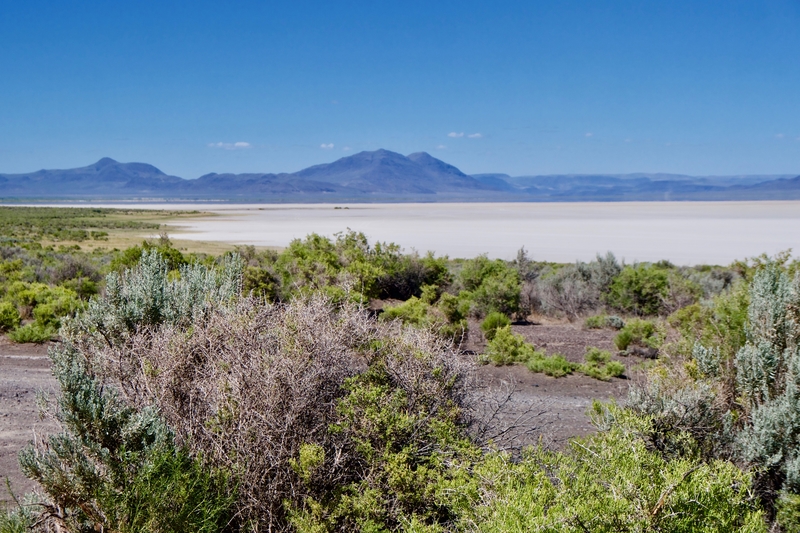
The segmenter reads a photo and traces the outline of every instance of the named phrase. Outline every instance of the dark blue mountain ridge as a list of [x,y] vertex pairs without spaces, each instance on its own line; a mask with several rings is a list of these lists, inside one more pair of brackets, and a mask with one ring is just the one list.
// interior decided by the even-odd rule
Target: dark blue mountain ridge
[[186,179],[166,174],[154,166],[143,163],[122,163],[106,157],[87,167],[59,170],[42,170],[25,174],[0,174],[0,199],[103,199],[222,200],[256,202],[387,201],[535,201],[718,200],[743,200],[800,199],[800,175],[694,176],[660,173],[516,176],[499,173],[468,175],[456,167],[423,152],[405,155],[382,149],[362,152],[292,173],[210,173],[195,179]]
[[445,192],[461,192],[475,190],[496,190],[463,173],[458,169],[423,152],[405,155],[381,149],[370,152],[361,152],[348,157],[344,157],[332,163],[313,166],[291,175],[297,178],[328,182],[369,193],[418,194],[433,194]]
[[28,174],[0,175],[0,197],[29,196],[53,197],[81,195],[92,195],[102,191],[116,191],[121,196],[125,196],[135,191],[136,194],[155,194],[181,186],[186,181],[179,177],[167,175],[154,166],[143,163],[120,163],[109,158],[103,158],[94,164],[80,168],[60,170],[41,170]]

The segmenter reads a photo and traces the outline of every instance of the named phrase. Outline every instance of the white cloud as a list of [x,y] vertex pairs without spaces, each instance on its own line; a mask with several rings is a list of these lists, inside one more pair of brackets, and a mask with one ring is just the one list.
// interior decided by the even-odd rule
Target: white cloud
[[589,138],[593,136],[593,133],[589,132],[587,132],[586,134],[585,132],[585,137]]
[[785,136],[785,134],[781,133],[777,133],[779,134],[775,134],[775,138],[779,139],[783,139]]
[[446,146],[441,144],[436,147],[438,150],[442,150],[446,149]]
[[631,143],[632,141],[632,139],[628,138],[623,141],[626,143]]
[[449,134],[448,132],[448,137],[455,138],[460,138],[464,136],[464,133],[462,132],[459,133],[455,132],[450,132]]
[[351,147],[347,146],[343,147],[342,150],[346,152],[347,151],[351,151],[352,149]]
[[480,133],[475,133],[467,135],[468,138],[474,139],[478,139],[483,137],[484,136]]
[[322,149],[333,149],[335,144],[331,143],[326,144],[324,143],[320,145],[321,150]]
[[239,141],[232,143],[221,142],[213,143],[209,143],[207,147],[228,150],[239,150],[252,148],[252,145],[247,142]]

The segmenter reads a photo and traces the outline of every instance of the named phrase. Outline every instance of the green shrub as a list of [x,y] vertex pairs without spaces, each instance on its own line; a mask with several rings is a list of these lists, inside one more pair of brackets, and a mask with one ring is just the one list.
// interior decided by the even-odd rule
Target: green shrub
[[37,300],[37,296],[50,290],[48,285],[41,283],[30,283],[22,281],[16,281],[7,286],[5,298],[19,308],[33,308]]
[[304,239],[296,239],[279,255],[274,265],[276,278],[280,281],[281,295],[285,300],[296,294],[302,294],[332,286],[346,286],[352,294],[351,301],[360,302],[375,298],[386,298],[406,300],[412,296],[421,296],[422,286],[429,285],[437,287],[447,285],[451,279],[445,258],[435,258],[431,253],[420,259],[416,254],[403,255],[397,244],[376,243],[371,246],[363,233],[348,231],[336,235],[335,241],[313,233]]
[[20,322],[20,315],[15,305],[10,302],[4,301],[0,301],[0,331],[7,331],[16,328]]
[[607,351],[594,347],[588,347],[585,356],[586,362],[591,363],[600,364],[604,364],[609,362],[611,357],[611,353]]
[[164,233],[156,244],[146,240],[139,246],[134,246],[116,254],[112,260],[110,266],[110,270],[116,272],[122,272],[126,269],[131,269],[135,267],[146,253],[157,252],[165,261],[169,271],[177,270],[188,264],[187,258],[178,250],[174,248],[168,237]]
[[783,532],[793,532],[800,531],[800,495],[788,493],[781,494],[776,503],[776,521]]
[[256,296],[263,297],[269,300],[275,300],[278,294],[278,280],[274,277],[270,271],[265,268],[253,266],[249,266],[245,268],[243,275],[243,291],[246,295],[251,293]]
[[[102,529],[131,533],[147,531],[181,532],[185,531],[218,532],[227,523],[233,494],[227,490],[227,476],[206,467],[175,445],[172,433],[153,408],[133,409],[126,404],[115,390],[102,383],[89,372],[84,355],[67,338],[63,345],[50,351],[54,372],[62,392],[55,414],[66,431],[50,436],[45,442],[30,445],[20,453],[20,465],[26,475],[39,483],[55,505],[62,510],[62,516],[52,524],[63,522],[71,530],[82,531],[82,524],[91,523]],[[47,525],[54,518],[44,513],[42,521]]]
[[587,317],[584,322],[584,326],[588,329],[602,329],[606,327],[606,314],[594,315],[596,316]]
[[509,316],[519,311],[521,284],[518,271],[510,265],[501,260],[489,260],[484,254],[474,259],[466,261],[463,266],[458,278],[466,296],[471,301],[470,312],[482,318],[492,312],[498,312]]
[[561,354],[548,355],[535,349],[533,345],[526,342],[522,336],[512,332],[509,325],[496,328],[494,337],[489,341],[485,352],[481,357],[482,362],[500,366],[523,362],[530,371],[537,373],[542,373],[554,377],[562,377],[571,373],[576,369],[577,365],[568,361]]
[[60,327],[62,318],[72,315],[78,310],[82,308],[83,304],[76,293],[64,287],[52,287],[49,291],[44,291],[37,296],[37,303],[33,310],[32,315],[36,322],[42,325],[56,330]]
[[466,499],[461,512],[464,529],[486,533],[522,533],[531,531],[568,532],[668,531],[674,533],[767,533],[767,528],[757,500],[752,493],[750,476],[728,461],[703,462],[693,458],[667,460],[639,437],[652,431],[647,418],[633,416],[630,412],[615,408],[610,415],[616,420],[611,428],[587,438],[573,440],[566,452],[548,452],[541,449],[529,449],[519,461],[506,454],[490,454],[473,469],[482,482],[479,501]]
[[690,356],[694,346],[697,342],[720,353],[722,361],[729,363],[738,351],[746,343],[745,327],[750,299],[747,283],[741,281],[732,286],[725,292],[714,297],[708,305],[695,304],[687,306],[671,314],[668,318],[668,323],[680,333],[682,338],[677,348],[685,356]]
[[481,328],[487,340],[492,340],[497,329],[503,327],[511,325],[510,319],[504,314],[497,312],[492,312],[485,318],[481,324]]
[[507,365],[519,362],[523,363],[529,360],[536,352],[534,347],[530,344],[526,342],[522,336],[511,331],[510,325],[496,329],[494,337],[489,341],[485,352],[481,358],[482,362],[487,362],[497,366]]
[[624,365],[620,362],[611,360],[611,353],[595,347],[589,347],[585,356],[585,363],[579,366],[578,370],[582,373],[590,377],[601,380],[606,381],[613,377],[617,377],[623,375],[625,371]]
[[627,350],[629,346],[634,345],[657,349],[661,347],[666,337],[666,332],[662,326],[648,320],[636,319],[632,319],[624,326],[620,332],[614,339],[614,343],[619,350]]
[[33,343],[40,344],[50,341],[56,334],[56,330],[49,326],[34,322],[16,328],[8,333],[9,339],[16,343]]
[[7,300],[18,308],[26,310],[29,315],[34,318],[39,325],[55,330],[59,329],[62,318],[73,314],[83,306],[78,294],[68,288],[60,286],[51,286],[41,283],[28,283],[20,281],[11,284],[8,289],[6,295]]
[[433,330],[444,338],[456,343],[460,343],[467,331],[467,323],[465,319],[460,318],[460,314],[452,312],[449,314],[441,310],[443,306],[434,306],[429,303],[430,297],[426,299],[424,293],[422,298],[412,297],[401,304],[384,308],[380,316],[381,321],[399,320],[406,324],[421,328]]
[[[308,498],[301,504],[294,503],[289,510],[290,521],[297,531],[406,531],[409,523],[428,524],[422,531],[442,531],[441,526],[453,521],[457,517],[455,504],[462,503],[453,494],[453,488],[475,483],[447,463],[460,463],[477,452],[458,427],[459,411],[454,404],[447,405],[434,396],[436,388],[425,392],[419,387],[415,392],[423,396],[412,399],[404,388],[391,385],[391,379],[384,364],[373,364],[368,371],[349,379],[345,385],[346,396],[337,404],[338,421],[331,429],[355,443],[368,468],[357,479],[319,498]],[[322,447],[316,447],[313,454],[307,452],[305,463],[313,469],[303,469],[302,446],[299,459],[293,463],[301,473],[308,472],[307,479],[326,461]],[[433,407],[432,411],[416,408],[419,403]]]
[[668,271],[656,265],[640,264],[638,265],[625,267],[611,284],[607,299],[608,304],[624,312],[639,315],[658,315],[664,307],[664,302],[668,295],[669,287]]
[[421,299],[416,297],[412,297],[408,300],[398,305],[386,307],[381,314],[381,319],[386,321],[393,320],[400,320],[405,323],[419,327],[429,327],[433,325],[434,318],[431,315],[432,306],[428,303]]
[[82,276],[78,278],[65,280],[61,284],[63,288],[73,291],[80,299],[87,299],[100,293],[100,285],[95,281]]
[[0,507],[0,533],[27,533],[33,529],[34,525],[37,521],[29,509],[23,507],[15,510],[7,510]]
[[525,362],[526,367],[531,371],[535,373],[542,373],[556,378],[565,376],[570,374],[579,366],[570,362],[561,354],[546,355],[541,352],[534,352]]

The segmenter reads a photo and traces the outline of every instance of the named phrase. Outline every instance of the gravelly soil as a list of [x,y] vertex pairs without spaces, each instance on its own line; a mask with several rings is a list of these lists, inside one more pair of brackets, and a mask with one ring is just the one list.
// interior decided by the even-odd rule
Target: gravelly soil
[[56,384],[50,370],[50,362],[46,355],[48,347],[44,345],[16,345],[8,342],[4,337],[0,337],[0,478],[3,482],[0,492],[0,506],[10,499],[5,486],[5,478],[8,477],[16,494],[21,495],[33,489],[33,483],[25,478],[20,471],[17,456],[20,449],[33,438],[34,434],[41,435],[55,430],[54,422],[40,419],[36,402],[36,391],[55,392]]
[[[490,365],[481,366],[478,370],[479,382],[493,390],[511,386],[515,392],[510,414],[504,418],[511,421],[527,408],[538,414],[526,422],[528,426],[538,428],[536,437],[541,436],[546,444],[562,447],[570,437],[586,435],[594,431],[587,412],[593,400],[623,399],[627,395],[630,379],[636,375],[634,367],[643,361],[637,357],[620,357],[613,354],[612,359],[622,362],[626,367],[626,375],[606,382],[576,374],[560,378],[554,378],[541,374],[534,374],[522,365],[497,367]],[[613,342],[616,330],[587,330],[576,324],[543,320],[530,323],[512,325],[512,330],[549,354],[560,353],[572,362],[583,362],[587,347],[597,347],[617,354]],[[463,348],[481,353],[486,347],[477,322],[470,324],[470,334]],[[527,444],[531,439],[523,439],[521,444]]]
[[[496,402],[501,401],[513,390],[512,400],[492,423],[489,434],[496,434],[510,426],[520,426],[516,431],[495,439],[498,444],[518,446],[535,442],[541,438],[544,443],[558,447],[563,446],[569,437],[589,434],[593,430],[586,412],[594,399],[624,398],[630,382],[627,378],[615,378],[606,383],[580,375],[573,375],[558,379],[530,372],[522,365],[499,367],[485,365],[478,368],[478,382]],[[0,336],[0,479],[9,478],[16,494],[23,494],[33,488],[33,484],[21,474],[17,460],[18,451],[36,435],[43,435],[56,429],[54,422],[40,419],[35,399],[37,391],[56,392],[56,383],[51,374],[49,360],[46,356],[48,346],[34,345],[15,345]],[[616,332],[608,330],[585,330],[574,324],[543,321],[512,326],[513,330],[549,353],[561,353],[570,361],[581,362],[587,347],[594,346],[614,352],[612,340]],[[486,347],[478,323],[470,324],[471,334],[462,348],[479,353]],[[642,361],[638,358],[614,356],[629,368]],[[3,486],[0,490],[0,506],[10,498]]]

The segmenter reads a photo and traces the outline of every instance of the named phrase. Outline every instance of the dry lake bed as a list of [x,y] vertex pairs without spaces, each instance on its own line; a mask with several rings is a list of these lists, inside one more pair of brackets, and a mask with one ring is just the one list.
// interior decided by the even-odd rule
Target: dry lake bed
[[565,262],[592,259],[596,254],[611,251],[628,262],[667,259],[677,264],[722,264],[763,253],[772,254],[790,248],[800,251],[800,201],[774,202],[642,202],[610,203],[505,203],[371,204],[219,205],[197,204],[184,207],[210,212],[216,216],[185,220],[170,232],[179,238],[281,247],[312,232],[330,236],[348,228],[365,233],[372,240],[394,242],[408,250],[431,251],[452,257],[472,257],[485,252],[491,257],[511,259],[523,245],[534,259]]
[[494,258],[512,259],[523,245],[533,259],[564,262],[593,259],[596,253],[614,252],[617,257],[628,262],[666,259],[678,264],[724,264],[763,253],[772,254],[790,248],[800,251],[800,201],[754,202],[635,202],[613,203],[480,203],[368,204],[124,204],[125,207],[201,210],[213,215],[185,220],[167,230],[176,238],[284,248],[293,238],[301,238],[313,232],[328,236],[349,229],[364,232],[371,241],[395,242],[406,250],[429,251],[452,257],[473,257],[484,252]]

